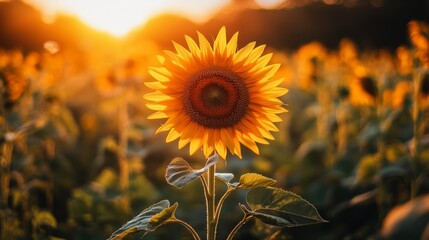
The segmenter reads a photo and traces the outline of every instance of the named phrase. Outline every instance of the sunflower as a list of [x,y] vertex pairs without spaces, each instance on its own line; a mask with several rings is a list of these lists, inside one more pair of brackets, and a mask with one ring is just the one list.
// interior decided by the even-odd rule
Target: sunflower
[[259,151],[257,143],[268,144],[268,140],[275,139],[270,131],[279,131],[273,122],[280,122],[281,118],[277,114],[288,111],[283,108],[283,102],[278,98],[286,94],[288,90],[279,86],[284,79],[272,79],[281,64],[268,64],[273,54],[262,55],[266,45],[255,47],[255,42],[250,43],[237,51],[238,31],[227,41],[226,28],[222,26],[212,46],[204,36],[198,32],[199,45],[189,35],[185,37],[189,49],[172,42],[177,52],[165,51],[166,57],[159,56],[161,67],[149,67],[149,73],[155,80],[144,84],[155,91],[143,96],[151,102],[145,105],[150,109],[156,111],[147,118],[152,119],[167,119],[165,123],[158,128],[156,132],[169,131],[166,142],[177,140],[179,149],[189,144],[189,150],[190,156],[201,148],[206,158],[215,151],[226,160],[227,151],[241,158],[241,143],[258,155]]

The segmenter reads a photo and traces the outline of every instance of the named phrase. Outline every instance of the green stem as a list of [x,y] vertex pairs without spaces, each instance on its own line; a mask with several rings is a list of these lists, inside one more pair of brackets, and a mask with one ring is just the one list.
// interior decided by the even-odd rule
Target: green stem
[[248,221],[251,219],[252,219],[253,216],[248,216],[250,215],[245,214],[242,220],[238,223],[237,224],[233,229],[228,236],[226,240],[232,240],[234,236],[241,227],[243,225]]
[[206,209],[207,211],[207,240],[215,240],[216,238],[216,233],[214,217],[215,209],[215,176],[216,166],[214,165],[208,169],[207,175],[208,173],[207,182],[208,187],[207,189],[208,191],[206,195],[207,203]]
[[183,225],[192,235],[194,239],[195,240],[200,240],[200,238],[198,234],[194,229],[192,226],[185,222],[179,219],[174,219],[173,222],[176,222]]

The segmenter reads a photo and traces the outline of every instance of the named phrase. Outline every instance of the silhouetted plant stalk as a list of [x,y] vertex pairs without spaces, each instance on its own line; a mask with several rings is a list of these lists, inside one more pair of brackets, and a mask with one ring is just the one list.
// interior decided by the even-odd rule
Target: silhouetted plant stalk
[[348,137],[347,130],[347,115],[346,104],[344,99],[340,99],[339,105],[338,107],[336,116],[338,124],[338,144],[337,148],[340,153],[346,149]]
[[409,38],[414,47],[413,52],[414,52],[413,83],[412,95],[413,105],[412,113],[413,123],[413,137],[411,140],[410,150],[412,171],[411,178],[411,190],[410,192],[411,198],[415,197],[418,193],[419,186],[424,177],[419,175],[419,159],[420,129],[421,125],[420,116],[420,108],[419,99],[422,89],[420,89],[423,76],[423,71],[427,71],[429,67],[429,52],[428,48],[429,44],[428,30],[428,26],[425,22],[410,21],[408,25]]
[[0,195],[0,240],[6,240],[6,227],[5,229],[6,221],[6,213],[5,209],[7,208],[8,202],[9,191],[10,173],[10,167],[12,159],[13,145],[11,142],[8,142],[7,135],[8,128],[7,123],[3,99],[4,98],[0,97],[0,107],[1,113],[3,120],[3,126],[0,132],[3,134],[2,139],[0,161]]
[[[319,59],[314,60],[315,70],[315,77],[317,89],[317,101],[319,105],[319,110],[316,118],[317,124],[317,135],[319,139],[324,142],[326,139],[330,139],[332,136],[329,131],[329,115],[332,111],[332,87],[336,86],[330,86],[336,84],[329,82],[322,77],[326,75],[325,73],[324,75],[323,62]],[[326,145],[327,149],[325,159],[327,166],[333,166],[335,163],[334,149],[336,147],[328,142]]]
[[119,149],[118,153],[119,169],[119,185],[122,191],[124,196],[122,199],[122,206],[126,213],[130,211],[130,201],[128,192],[129,188],[129,173],[130,171],[129,166],[129,162],[127,157],[128,141],[128,128],[129,124],[128,109],[126,97],[122,97],[119,107],[118,131],[119,133]]
[[419,97],[421,81],[421,77],[422,75],[420,69],[416,66],[415,71],[413,77],[413,81],[412,98],[413,102],[412,107],[413,131],[413,137],[411,140],[411,147],[410,151],[412,163],[411,164],[410,198],[413,198],[417,196],[418,189],[419,185],[418,167],[419,141],[419,133],[420,123],[419,119],[420,115],[420,110]]
[[6,221],[6,211],[3,210],[6,209],[8,205],[9,188],[10,178],[10,168],[12,159],[13,145],[12,143],[6,142],[2,144],[1,155],[1,166],[0,164],[1,170],[1,200],[0,204],[2,208],[1,219],[1,230],[0,234],[1,240],[6,240],[6,227],[5,229]]

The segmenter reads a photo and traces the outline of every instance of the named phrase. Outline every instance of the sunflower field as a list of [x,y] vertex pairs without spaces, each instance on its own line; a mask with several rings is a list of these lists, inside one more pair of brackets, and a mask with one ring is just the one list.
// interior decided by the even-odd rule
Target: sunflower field
[[[217,216],[218,209],[211,213],[216,220],[214,236],[218,239],[232,239],[229,233],[236,230],[234,239],[300,240],[313,239],[327,240],[392,239],[429,240],[429,23],[411,19],[404,26],[407,42],[393,48],[366,48],[350,38],[343,38],[333,47],[316,40],[301,43],[295,48],[278,48],[267,43],[252,40],[254,36],[219,21],[214,28],[159,29],[179,33],[158,41],[140,36],[120,41],[104,36],[85,42],[86,35],[82,39],[63,37],[74,44],[61,44],[62,39],[45,41],[37,48],[11,47],[4,43],[0,50],[0,240],[43,239],[57,240],[66,239],[200,239],[195,235],[206,236],[207,208],[203,193],[213,197],[213,206],[220,201],[223,205],[222,215]],[[308,208],[296,205],[275,215],[255,210],[253,201],[259,197],[263,203],[266,189],[280,189],[304,202]],[[160,221],[154,226],[140,219],[145,228],[130,223],[164,203],[170,216],[151,214],[151,221]],[[203,185],[173,176],[184,168],[193,179],[201,177]],[[218,189],[210,188],[210,172],[215,164]],[[267,183],[244,182],[240,175],[254,177]],[[254,191],[252,184],[270,187]],[[219,159],[210,164],[213,154]],[[227,191],[228,198],[218,199]],[[244,224],[234,228],[241,219]],[[251,218],[242,220],[243,213]]]

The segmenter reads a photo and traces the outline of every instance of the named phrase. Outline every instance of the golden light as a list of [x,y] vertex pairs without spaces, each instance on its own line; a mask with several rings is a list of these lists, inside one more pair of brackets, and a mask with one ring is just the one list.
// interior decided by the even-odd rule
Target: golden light
[[277,7],[284,2],[286,1],[284,0],[255,0],[256,3],[263,8],[273,8]]
[[89,25],[99,30],[107,32],[116,36],[122,36],[126,34],[134,28],[144,23],[150,18],[158,14],[166,12],[179,14],[190,18],[195,21],[204,21],[212,14],[221,7],[227,4],[231,0],[188,0],[184,1],[178,0],[89,0],[26,0],[31,4],[38,6],[44,12],[46,19],[51,19],[51,17],[58,13],[62,13],[71,14],[76,16]]

